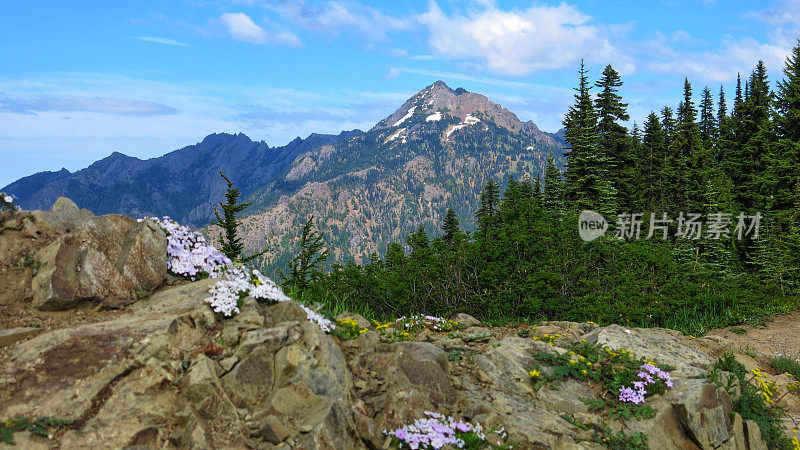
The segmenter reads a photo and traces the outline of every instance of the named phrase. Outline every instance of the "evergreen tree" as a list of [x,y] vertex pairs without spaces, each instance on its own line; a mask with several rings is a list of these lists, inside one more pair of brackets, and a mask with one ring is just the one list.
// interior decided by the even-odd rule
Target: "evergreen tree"
[[741,113],[740,108],[743,101],[742,92],[741,78],[741,74],[737,72],[737,82],[736,86],[734,102],[733,107],[733,113],[734,117],[738,119],[738,117]]
[[449,245],[454,243],[456,236],[460,233],[459,222],[456,216],[455,211],[449,207],[444,219],[442,229],[444,233],[443,240]]
[[644,133],[642,143],[642,154],[641,158],[643,162],[640,173],[640,179],[637,184],[641,190],[641,197],[640,210],[659,211],[665,207],[664,200],[664,172],[666,153],[666,137],[661,123],[655,113],[651,111],[644,124]]
[[684,84],[684,98],[679,107],[677,128],[674,153],[670,170],[678,172],[679,186],[674,187],[677,189],[676,206],[698,212],[705,201],[704,189],[707,178],[706,170],[708,163],[705,150],[702,144],[699,127],[696,120],[697,114],[692,97],[692,85],[686,78]]
[[721,124],[727,117],[727,105],[723,86],[721,84],[720,87],[717,112],[717,125]]
[[717,132],[717,126],[714,115],[713,106],[713,101],[711,92],[707,86],[703,89],[700,111],[700,135],[704,148],[708,150],[712,148]]
[[561,173],[555,164],[552,152],[548,156],[545,171],[545,182],[543,196],[543,205],[546,210],[554,214],[563,211],[563,204],[564,188]]
[[800,189],[800,37],[787,59],[783,70],[784,78],[777,83],[777,89],[775,100],[776,115],[774,126],[776,141],[771,147],[770,162],[771,181],[775,184],[771,189],[775,201],[774,208],[781,210],[789,210],[797,207],[800,203],[798,196]]
[[672,108],[665,106],[661,111],[662,128],[664,133],[665,145],[667,149],[671,148],[675,135],[675,130],[676,124]]
[[772,95],[769,85],[765,65],[760,60],[747,83],[748,89],[744,100],[740,105],[740,113],[735,128],[737,152],[734,156],[737,162],[732,174],[732,178],[737,187],[737,199],[744,210],[763,209],[766,205],[766,198],[769,194],[764,187],[775,184],[764,177],[764,168],[766,161],[769,144],[773,139],[772,134],[772,118],[773,114]]
[[287,278],[281,271],[281,275],[284,279],[284,285],[296,289],[301,292],[305,291],[312,283],[323,275],[324,264],[327,260],[329,256],[329,250],[325,246],[322,235],[318,233],[314,223],[312,214],[308,219],[304,225],[302,231],[299,244],[300,248],[299,253],[289,262],[289,275]]
[[243,249],[243,245],[241,239],[238,235],[238,228],[241,223],[236,217],[236,214],[247,208],[252,203],[237,203],[241,195],[238,188],[234,188],[234,183],[229,179],[220,171],[219,175],[224,179],[227,184],[227,188],[224,195],[226,203],[218,202],[222,212],[221,217],[215,205],[213,209],[217,220],[209,225],[217,225],[223,229],[224,234],[221,238],[221,251],[232,260],[237,260],[240,256]]
[[607,65],[603,70],[601,78],[595,84],[600,90],[595,101],[598,116],[597,129],[599,136],[599,148],[603,157],[607,162],[605,169],[617,193],[617,200],[619,205],[628,208],[635,191],[633,184],[634,169],[635,163],[634,152],[627,134],[627,129],[618,122],[629,120],[626,103],[622,102],[622,98],[618,93],[619,89],[623,84],[618,73],[611,65]]
[[768,158],[769,176],[768,182],[772,211],[770,220],[773,225],[767,237],[772,245],[763,244],[766,253],[772,258],[779,259],[778,270],[772,270],[777,275],[771,278],[780,280],[782,289],[785,285],[795,288],[800,284],[800,37],[786,60],[783,70],[784,79],[778,81],[775,97],[775,107],[774,134]]
[[614,214],[616,210],[616,192],[608,170],[610,164],[599,145],[599,137],[596,113],[590,94],[590,88],[583,60],[579,72],[579,84],[574,97],[576,102],[569,109],[564,121],[566,132],[566,139],[569,151],[565,153],[568,158],[568,164],[566,173],[565,196],[571,205],[578,209],[595,209],[605,214]]
[[486,183],[484,189],[480,194],[479,207],[476,213],[477,227],[477,234],[479,239],[483,241],[490,241],[496,232],[495,227],[500,200],[500,188],[494,180],[490,179]]

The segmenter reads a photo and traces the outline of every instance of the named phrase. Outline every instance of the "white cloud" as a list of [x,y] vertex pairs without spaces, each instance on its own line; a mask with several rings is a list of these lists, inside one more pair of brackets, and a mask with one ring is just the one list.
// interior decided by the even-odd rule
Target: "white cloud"
[[674,73],[705,81],[726,82],[735,79],[737,72],[745,76],[751,72],[759,60],[763,60],[769,70],[777,73],[782,67],[791,47],[789,40],[777,35],[767,43],[763,43],[751,38],[745,38],[725,43],[720,51],[714,52],[678,52],[661,43],[651,43],[650,46],[656,58],[647,63],[647,68],[655,72],[668,73]]
[[299,25],[306,29],[338,36],[345,32],[358,32],[374,40],[387,41],[389,31],[406,30],[412,28],[414,24],[409,20],[398,18],[394,18],[384,14],[378,9],[363,4],[347,1],[331,1],[318,4],[307,4],[304,0],[288,2],[278,2],[268,5],[271,9],[277,12],[288,22]]
[[800,0],[779,0],[775,7],[753,13],[751,15],[761,20],[771,24],[778,24],[776,25],[787,24],[800,25]]
[[141,41],[181,47],[187,47],[188,45],[182,42],[176,40],[165,38],[160,37],[142,36],[137,36],[133,38]]
[[266,31],[251,20],[249,16],[243,13],[224,13],[219,18],[231,36],[238,40],[254,44],[264,44],[269,43],[293,45],[297,46],[302,45],[298,37],[293,34],[288,32],[281,32],[271,35]]
[[476,62],[484,69],[497,74],[520,76],[541,70],[560,69],[574,65],[583,57],[589,62],[612,63],[623,73],[630,73],[634,68],[631,60],[615,48],[609,40],[609,31],[599,26],[590,25],[591,18],[574,7],[563,3],[557,6],[545,6],[535,5],[525,10],[505,11],[496,8],[492,2],[482,2],[483,7],[465,14],[455,13],[449,16],[444,13],[435,1],[431,0],[427,12],[418,16],[418,20],[430,29],[429,45],[438,56]]

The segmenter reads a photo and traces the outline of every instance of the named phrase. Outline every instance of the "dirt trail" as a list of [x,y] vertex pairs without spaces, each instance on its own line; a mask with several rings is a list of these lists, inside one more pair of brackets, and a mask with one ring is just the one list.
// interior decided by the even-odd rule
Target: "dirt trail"
[[767,363],[764,359],[784,356],[800,361],[800,311],[794,311],[790,313],[773,316],[767,319],[765,326],[741,325],[708,331],[707,336],[719,336],[733,343],[741,352],[761,354],[756,359],[763,363]]

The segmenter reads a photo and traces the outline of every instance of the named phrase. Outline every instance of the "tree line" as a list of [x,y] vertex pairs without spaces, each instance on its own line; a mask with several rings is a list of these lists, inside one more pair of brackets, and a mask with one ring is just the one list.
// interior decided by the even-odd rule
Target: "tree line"
[[[705,86],[696,104],[692,83],[685,78],[682,98],[674,109],[668,105],[648,115],[641,127],[635,122],[630,130],[623,124],[630,119],[620,88],[624,85],[618,72],[609,64],[595,83],[589,82],[587,69],[581,61],[574,100],[565,117],[567,166],[562,174],[550,155],[542,177],[504,180],[504,192],[496,181],[489,180],[481,193],[474,234],[463,231],[452,209],[446,213],[440,236],[430,237],[422,224],[401,243],[390,243],[383,257],[376,255],[364,263],[335,265],[326,274],[322,269],[324,258],[313,258],[303,246],[300,259],[314,262],[298,272],[298,260],[287,283],[300,295],[337,303],[378,316],[396,316],[413,313],[448,314],[459,310],[492,321],[542,318],[624,323],[642,326],[666,326],[699,333],[708,327],[728,325],[797,306],[795,297],[800,281],[800,38],[783,67],[783,76],[773,92],[762,60],[744,80],[739,76],[731,101],[721,86],[717,93]],[[651,213],[673,218],[686,213],[732,218],[761,216],[758,238],[741,239],[730,232],[714,238],[703,232],[693,239],[680,239],[680,223],[671,222],[661,239],[617,239],[612,234],[588,243],[577,236],[579,211],[595,210],[611,221],[631,213],[640,213],[646,227]],[[323,249],[310,227],[304,230],[304,241],[313,242],[319,252]]]

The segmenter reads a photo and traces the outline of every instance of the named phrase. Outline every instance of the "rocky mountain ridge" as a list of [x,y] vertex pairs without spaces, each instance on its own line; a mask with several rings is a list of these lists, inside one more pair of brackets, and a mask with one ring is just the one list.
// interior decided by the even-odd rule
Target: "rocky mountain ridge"
[[[601,449],[626,439],[642,440],[652,449],[766,449],[758,424],[732,411],[736,391],[723,389],[726,374],[717,374],[720,386],[709,379],[716,358],[732,344],[716,334],[698,339],[665,329],[642,329],[563,322],[492,327],[465,315],[454,315],[449,329],[428,328],[409,332],[400,324],[376,324],[354,314],[340,315],[357,329],[354,338],[325,334],[292,300],[268,305],[247,297],[234,319],[220,320],[203,301],[216,279],[191,282],[168,277],[161,254],[123,264],[112,270],[140,277],[142,265],[154,268],[156,279],[169,283],[131,301],[112,302],[114,277],[93,277],[97,296],[60,304],[61,313],[35,301],[36,295],[23,281],[40,276],[37,270],[60,259],[38,249],[82,235],[73,245],[97,253],[85,270],[105,274],[96,261],[120,259],[116,246],[103,247],[103,243],[118,233],[120,220],[135,230],[152,230],[149,224],[118,216],[93,216],[64,198],[48,212],[0,212],[0,275],[0,303],[9,314],[0,326],[0,421],[18,415],[30,418],[54,416],[67,425],[52,427],[47,438],[24,431],[13,435],[19,448],[157,448],[374,449],[393,448],[383,431],[399,428],[432,411],[485,426],[488,441],[497,442],[504,430],[515,449]],[[656,360],[665,367],[670,366],[674,387],[647,399],[655,414],[649,418],[615,418],[610,412],[589,408],[590,400],[602,395],[602,388],[592,380],[570,377],[537,388],[531,366],[544,372],[556,370],[543,355],[569,355],[576,342]],[[164,236],[154,233],[127,232],[145,247],[164,245]],[[790,396],[782,400],[791,421],[800,417],[800,399]],[[776,373],[768,378],[786,390],[790,379]],[[70,273],[71,265],[61,265],[47,276]],[[735,357],[751,367],[758,363],[740,352]],[[29,254],[36,254],[41,266],[28,261]]]
[[202,142],[169,153],[160,157],[143,160],[116,152],[84,169],[71,173],[65,169],[57,172],[41,172],[18,180],[0,190],[15,195],[17,204],[27,209],[47,209],[59,196],[68,196],[82,207],[101,213],[123,213],[134,217],[167,216],[198,226],[205,226],[213,217],[212,206],[218,202],[225,188],[225,183],[216,172],[221,171],[234,180],[244,196],[248,196],[259,189],[285,170],[295,157],[321,145],[327,145],[360,132],[357,130],[336,135],[311,134],[306,140],[298,138],[283,147],[270,147],[264,142],[255,142],[243,134],[209,134]]

